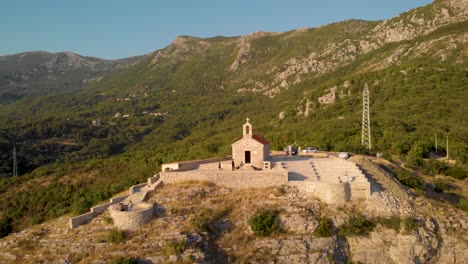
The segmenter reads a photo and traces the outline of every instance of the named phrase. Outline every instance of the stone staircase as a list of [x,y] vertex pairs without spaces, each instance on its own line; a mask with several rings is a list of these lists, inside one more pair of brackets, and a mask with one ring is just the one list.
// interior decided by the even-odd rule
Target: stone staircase
[[130,203],[130,201],[134,204],[136,204],[145,201],[147,198],[148,194],[152,192],[160,186],[162,185],[162,181],[159,177],[159,175],[158,175],[154,177],[153,176],[153,180],[149,180],[147,181],[149,182],[144,185],[138,186],[134,186],[130,188],[130,194],[124,201],[124,203]]

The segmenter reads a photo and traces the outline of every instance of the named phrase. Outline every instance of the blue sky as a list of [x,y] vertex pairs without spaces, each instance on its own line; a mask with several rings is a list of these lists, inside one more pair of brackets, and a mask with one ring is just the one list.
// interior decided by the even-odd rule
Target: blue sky
[[176,36],[185,35],[201,37],[245,35],[257,31],[286,31],[298,28],[319,26],[348,19],[379,20],[390,18],[410,9],[428,4],[431,0],[283,0],[165,0],[75,0],[0,0],[0,37],[0,56],[35,50],[54,52],[70,51],[83,55],[113,59],[145,54],[167,46]]

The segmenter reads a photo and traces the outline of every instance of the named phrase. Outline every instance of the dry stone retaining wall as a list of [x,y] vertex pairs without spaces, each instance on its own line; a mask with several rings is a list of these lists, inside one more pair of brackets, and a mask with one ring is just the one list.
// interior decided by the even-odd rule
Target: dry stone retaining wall
[[351,195],[350,183],[344,183],[336,184],[319,182],[299,181],[292,181],[288,184],[295,187],[301,192],[317,198],[328,204],[335,204],[340,205],[350,200]]
[[75,228],[83,224],[84,223],[89,222],[95,215],[94,213],[90,212],[71,218],[69,221],[70,228]]
[[243,188],[265,188],[283,185],[288,183],[288,172],[286,171],[226,171],[227,172],[219,171],[191,171],[189,172],[173,171],[171,172],[161,172],[160,174],[161,180],[165,183],[172,183],[195,180],[196,181],[205,181],[212,182],[220,186],[236,189]]
[[354,183],[350,184],[350,191],[351,197],[350,195],[350,200],[364,199],[368,199],[370,197],[371,193],[371,189],[370,182],[361,182],[359,183]]

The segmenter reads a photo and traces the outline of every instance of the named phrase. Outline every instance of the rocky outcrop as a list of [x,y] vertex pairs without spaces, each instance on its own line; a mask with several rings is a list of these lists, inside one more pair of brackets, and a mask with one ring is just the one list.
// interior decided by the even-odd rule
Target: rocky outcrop
[[434,223],[427,219],[421,219],[419,222],[420,227],[411,233],[398,233],[390,229],[384,229],[373,232],[367,237],[350,237],[347,239],[352,256],[352,261],[366,263],[430,263],[435,261],[437,256],[438,248],[439,243]]
[[253,51],[252,47],[251,42],[259,38],[276,34],[278,33],[262,32],[259,31],[245,36],[240,37],[236,42],[238,43],[236,43],[239,48],[239,50],[236,57],[234,61],[231,65],[229,69],[231,71],[236,71],[239,67],[241,65],[247,62],[248,62],[251,57],[251,54]]
[[348,89],[350,85],[350,81],[345,81],[342,85],[338,86],[336,85],[328,89],[327,88],[326,94],[317,98],[318,102],[322,105],[326,105],[335,103],[337,98],[343,98],[349,96],[352,92]]
[[[468,3],[464,0],[438,1],[432,4],[409,11],[397,17],[379,23],[369,29],[352,23],[355,27],[350,26],[345,30],[349,33],[356,31],[356,38],[348,38],[338,42],[329,43],[323,48],[316,49],[304,56],[297,56],[288,58],[278,66],[272,67],[265,73],[272,78],[265,80],[257,80],[253,78],[247,81],[245,87],[238,89],[240,93],[250,92],[259,93],[272,98],[284,90],[301,83],[308,78],[320,76],[352,63],[359,57],[380,48],[389,43],[415,39],[420,36],[426,35],[446,25],[468,20],[467,9]],[[386,58],[378,57],[374,58],[366,70],[379,70],[401,62],[404,58],[416,58],[431,54],[438,59],[445,60],[466,44],[466,36],[460,35],[449,36],[418,43],[414,46],[404,43],[389,53]],[[236,59],[229,70],[237,70],[240,65],[247,62],[250,58],[252,53],[251,43],[243,39],[241,47]],[[302,38],[301,34],[308,34],[306,29],[286,33],[282,40],[287,41],[296,38]],[[333,102],[333,92],[329,94],[330,98],[323,98],[325,105]],[[460,55],[455,59],[462,64],[463,59]]]
[[440,0],[430,5],[409,11],[389,20],[383,22],[377,25],[372,31],[370,35],[371,40],[380,44],[380,45],[391,42],[396,42],[413,39],[419,36],[427,34],[434,31],[443,26],[453,23],[464,21],[468,18],[468,2],[465,0]]

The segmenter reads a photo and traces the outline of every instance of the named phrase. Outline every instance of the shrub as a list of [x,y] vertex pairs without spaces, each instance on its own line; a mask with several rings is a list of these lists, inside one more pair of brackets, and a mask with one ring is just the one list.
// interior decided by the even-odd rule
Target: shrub
[[11,224],[11,219],[9,218],[2,218],[0,221],[0,238],[9,235],[13,230],[13,228]]
[[114,229],[110,229],[107,238],[109,242],[116,243],[120,243],[124,241],[125,239],[125,232],[120,230]]
[[269,210],[261,209],[257,210],[255,214],[251,216],[248,222],[254,234],[260,236],[267,236],[271,234],[279,231],[279,225],[278,218],[279,212],[275,210]]
[[447,174],[452,177],[460,180],[465,179],[467,176],[467,172],[462,168],[458,166],[453,166],[447,170]]
[[424,181],[417,176],[412,174],[411,173],[407,171],[402,169],[399,169],[394,171],[394,173],[399,181],[404,185],[411,188],[415,189],[424,190],[425,185]]
[[444,180],[440,179],[436,179],[434,182],[434,191],[438,193],[442,193],[443,191],[447,190],[448,186],[448,185]]
[[281,186],[275,189],[275,194],[273,194],[277,197],[281,196],[285,196],[287,192],[286,191],[285,186]]
[[401,222],[401,218],[397,216],[392,216],[388,218],[384,217],[377,217],[375,220],[376,223],[380,224],[386,228],[395,230],[397,233],[400,229]]
[[230,214],[231,210],[231,208],[227,207],[222,207],[214,210],[210,209],[202,209],[197,213],[195,214],[193,219],[192,221],[192,225],[198,233],[199,232],[204,232],[211,231],[211,232],[215,231],[215,229],[214,222],[222,219],[226,217]]
[[205,232],[209,231],[209,221],[206,216],[207,215],[201,214],[195,214],[193,219],[192,221],[192,225],[198,233],[199,232]]
[[406,232],[409,233],[417,228],[417,226],[416,219],[414,217],[410,216],[403,219],[403,222],[405,229]]
[[168,253],[172,255],[179,255],[183,253],[187,248],[187,244],[185,240],[181,240],[179,241],[171,241],[166,245],[168,250]]
[[319,224],[317,228],[314,233],[316,236],[321,237],[329,237],[333,235],[333,229],[332,222],[329,218],[323,217],[321,217],[319,221]]
[[439,161],[435,159],[431,158],[423,163],[422,171],[423,173],[428,175],[445,174],[448,168],[447,164],[444,162]]
[[344,224],[340,226],[339,230],[339,234],[347,236],[364,235],[366,235],[374,229],[375,225],[374,223],[368,220],[365,216],[361,214],[356,214],[358,215],[354,215],[350,216]]
[[105,223],[109,225],[112,225],[114,222],[113,218],[108,216],[107,216],[103,217],[104,224]]
[[458,206],[460,209],[466,212],[468,212],[468,200],[463,198],[462,197],[459,201]]

